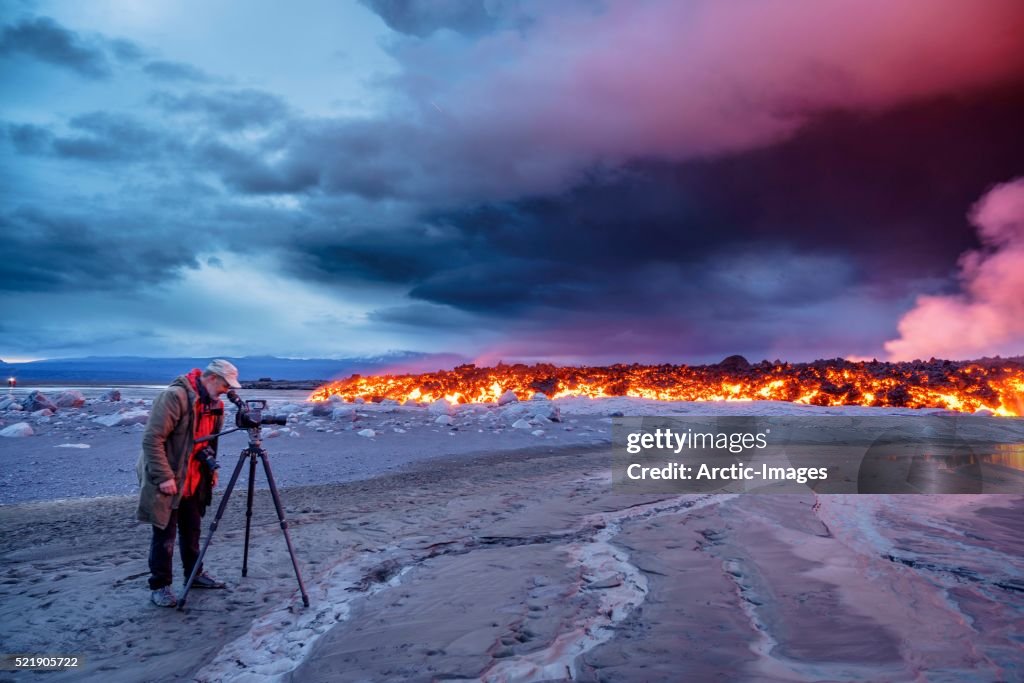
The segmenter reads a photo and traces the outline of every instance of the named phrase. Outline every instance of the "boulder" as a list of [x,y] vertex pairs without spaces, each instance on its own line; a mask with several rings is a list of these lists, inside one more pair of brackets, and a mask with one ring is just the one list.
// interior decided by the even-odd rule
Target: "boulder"
[[510,389],[503,392],[496,403],[500,406],[505,406],[505,405],[518,402],[518,398],[514,391]]
[[48,409],[56,413],[59,407],[38,390],[35,390],[28,395],[22,403],[23,409],[30,412],[34,412],[43,409]]
[[77,408],[82,407],[85,403],[85,399],[81,392],[74,390],[69,390],[61,393],[55,400],[56,406],[64,408]]
[[443,426],[451,426],[454,422],[453,418],[449,415],[440,415],[433,421],[437,424]]
[[540,420],[548,420],[552,422],[560,422],[561,420],[559,407],[549,401],[548,403],[539,407],[539,409],[535,406],[531,412],[534,418]]
[[530,429],[534,426],[530,422],[524,419],[520,419],[513,423],[511,427],[518,429]]
[[31,413],[31,416],[37,418],[50,417],[54,415],[54,412],[48,409],[41,409]]
[[438,399],[429,404],[428,411],[432,414],[451,414],[453,410],[451,403],[445,399]]
[[108,427],[123,426],[138,424],[145,424],[148,420],[148,416],[149,412],[146,410],[135,409],[103,416],[95,417],[93,421]]
[[119,390],[115,389],[111,389],[106,392],[99,397],[99,401],[115,402],[119,402],[121,399],[121,394]]
[[331,413],[331,419],[336,420],[347,420],[356,421],[358,418],[355,408],[351,406],[342,405],[334,407]]
[[21,404],[17,399],[12,396],[8,396],[0,399],[0,410],[22,410]]
[[747,371],[751,368],[749,361],[741,355],[730,355],[717,364],[721,370],[728,372],[738,372]]
[[0,430],[0,437],[8,437],[12,438],[17,437],[24,437],[31,436],[35,433],[32,428],[28,423],[20,422],[8,426]]
[[317,417],[325,417],[330,416],[335,408],[336,407],[326,400],[321,402],[316,402],[310,410],[310,414]]
[[367,429],[360,430],[357,434],[364,437],[371,438],[376,436],[375,430],[369,428],[365,428]]
[[531,397],[530,401],[550,401],[550,399],[545,393],[541,392],[535,392]]

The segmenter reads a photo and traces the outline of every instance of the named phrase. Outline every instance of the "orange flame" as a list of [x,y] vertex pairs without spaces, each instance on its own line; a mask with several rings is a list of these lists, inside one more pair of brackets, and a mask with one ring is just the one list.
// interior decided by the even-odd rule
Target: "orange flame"
[[571,396],[601,397],[624,396],[670,401],[733,401],[774,400],[822,406],[856,405],[882,407],[941,408],[970,413],[985,409],[1003,417],[1024,415],[1024,365],[1013,361],[950,362],[940,361],[894,363],[835,360],[798,364],[764,362],[750,366],[741,357],[737,362],[703,366],[667,365],[617,365],[602,367],[560,367],[548,364],[480,367],[471,364],[433,373],[360,377],[356,375],[318,388],[309,399],[318,402],[336,395],[345,400],[429,402],[442,398],[452,403],[492,403],[510,389],[521,401],[540,391],[552,398]]

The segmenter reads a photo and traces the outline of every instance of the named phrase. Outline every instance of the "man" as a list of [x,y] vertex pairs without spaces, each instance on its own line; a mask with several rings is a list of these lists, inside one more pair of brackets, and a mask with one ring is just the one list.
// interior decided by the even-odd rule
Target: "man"
[[[185,583],[191,574],[199,554],[201,519],[210,501],[217,474],[205,464],[206,456],[216,456],[216,441],[195,444],[195,440],[220,431],[223,423],[223,402],[218,398],[232,388],[240,388],[237,368],[225,359],[215,359],[202,372],[196,369],[175,379],[154,401],[142,442],[142,452],[137,467],[141,490],[137,516],[140,521],[151,523],[153,531],[149,557],[151,601],[160,607],[174,607],[178,600],[173,590],[172,561],[176,534],[180,535],[180,549]],[[225,584],[210,576],[201,566],[192,588],[211,589],[224,588]]]

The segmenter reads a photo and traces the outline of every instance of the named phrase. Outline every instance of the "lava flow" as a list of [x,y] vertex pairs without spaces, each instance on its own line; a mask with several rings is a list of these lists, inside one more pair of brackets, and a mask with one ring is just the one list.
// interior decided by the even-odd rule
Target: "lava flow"
[[823,406],[858,405],[880,407],[941,408],[963,412],[986,410],[1003,417],[1024,415],[1024,364],[1020,360],[988,359],[977,361],[854,362],[838,359],[796,364],[765,361],[752,365],[740,356],[732,356],[715,365],[618,365],[599,367],[561,367],[547,364],[480,367],[470,364],[434,373],[352,377],[320,387],[309,397],[316,402],[336,395],[345,400],[427,402],[443,398],[453,403],[495,402],[508,390],[523,400],[540,391],[552,399],[569,396],[603,397],[624,396],[671,401],[730,401],[775,400]]

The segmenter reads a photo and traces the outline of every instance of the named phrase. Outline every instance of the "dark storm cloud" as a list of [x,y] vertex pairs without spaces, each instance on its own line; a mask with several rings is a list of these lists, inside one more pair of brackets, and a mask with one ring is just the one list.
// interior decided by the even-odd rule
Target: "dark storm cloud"
[[244,150],[217,142],[210,142],[201,146],[197,155],[199,161],[218,174],[223,182],[229,187],[244,194],[279,194],[298,193],[316,186],[319,182],[320,171],[316,163],[287,160],[274,164],[268,164],[258,151]]
[[142,226],[129,217],[92,212],[87,217],[28,208],[21,208],[0,215],[0,226],[4,234],[4,256],[0,261],[0,290],[12,292],[45,291],[122,290],[127,291],[175,278],[182,267],[195,268],[198,264],[188,240],[181,239],[180,230],[165,230],[158,218],[150,217]]
[[111,69],[101,44],[86,39],[75,32],[67,29],[49,17],[34,17],[4,27],[0,35],[0,56],[22,55],[76,72],[80,75],[93,79],[106,78],[111,75]]
[[422,37],[428,36],[435,31],[444,28],[468,35],[475,35],[486,32],[496,25],[497,17],[488,11],[488,4],[496,5],[500,3],[489,3],[485,0],[432,0],[425,2],[402,0],[360,0],[361,3],[380,16],[391,29],[401,33]]
[[[894,321],[875,320],[870,312],[908,304],[914,282],[943,280],[976,239],[963,215],[994,179],[1018,174],[1024,149],[1017,122],[1024,119],[1024,89],[987,90],[972,97],[941,98],[874,114],[831,113],[818,116],[799,134],[777,145],[714,159],[679,162],[638,162],[613,173],[596,172],[568,190],[515,200],[428,210],[408,227],[306,233],[289,246],[292,273],[321,283],[363,281],[407,285],[413,299],[503,321],[527,334],[533,325],[537,349],[554,344],[552,329],[571,338],[573,325],[597,335],[604,324],[648,331],[648,339],[623,342],[623,348],[665,345],[688,334],[687,350],[762,348],[783,338],[789,349],[839,343],[844,311],[856,310],[862,328],[845,332],[858,348],[868,348],[867,334],[887,335]],[[368,136],[362,149],[344,148],[360,167],[391,156],[385,136]],[[373,318],[382,322],[414,322],[433,309],[398,308]],[[317,147],[308,139],[294,138],[295,154]],[[793,338],[788,329],[819,326],[819,332]],[[351,187],[322,183],[321,190],[343,194]],[[330,140],[346,139],[334,129]],[[646,329],[643,320],[660,321]]]
[[452,236],[434,235],[424,226],[403,229],[383,228],[371,230],[333,230],[305,231],[291,237],[288,244],[284,246],[286,268],[292,273],[306,279],[322,283],[346,283],[364,281],[394,284],[408,284],[421,281],[434,274],[469,263],[470,254],[466,244],[453,241]]
[[447,306],[443,306],[424,303],[411,304],[377,309],[368,313],[367,317],[371,322],[385,324],[399,325],[425,329],[445,329],[456,330],[477,323],[475,319],[460,310]]
[[0,33],[0,56],[21,55],[70,70],[91,79],[107,79],[114,74],[111,60],[124,65],[142,65],[141,70],[155,81],[204,83],[213,80],[203,70],[184,62],[155,59],[147,60],[148,54],[138,43],[122,38],[110,38],[100,35],[85,35],[68,29],[49,17],[33,17],[4,27]]
[[74,117],[69,123],[70,127],[81,134],[53,138],[53,149],[57,156],[102,162],[109,161],[151,160],[164,146],[166,141],[162,133],[141,123],[133,117],[105,112],[95,112]]
[[163,110],[173,114],[199,114],[212,123],[229,130],[251,127],[263,127],[283,122],[288,115],[288,107],[281,98],[266,92],[252,89],[224,90],[210,93],[204,92],[192,92],[181,96],[166,92],[158,92],[151,98],[151,102]]
[[159,81],[204,83],[211,80],[207,74],[193,65],[182,62],[155,60],[147,63],[143,68],[144,73]]
[[5,124],[4,129],[5,133],[17,152],[28,155],[37,154],[43,154],[49,151],[53,137],[52,133],[47,128],[31,124]]
[[145,161],[154,161],[167,151],[182,151],[181,145],[166,136],[163,132],[145,125],[137,119],[126,115],[100,111],[76,116],[68,122],[69,134],[58,134],[48,128],[31,124],[6,124],[5,131],[15,150],[24,155],[50,155],[60,158],[99,163]]
[[114,55],[120,62],[133,64],[141,61],[146,55],[145,51],[137,44],[131,41],[123,39],[114,39],[109,41],[110,48]]

